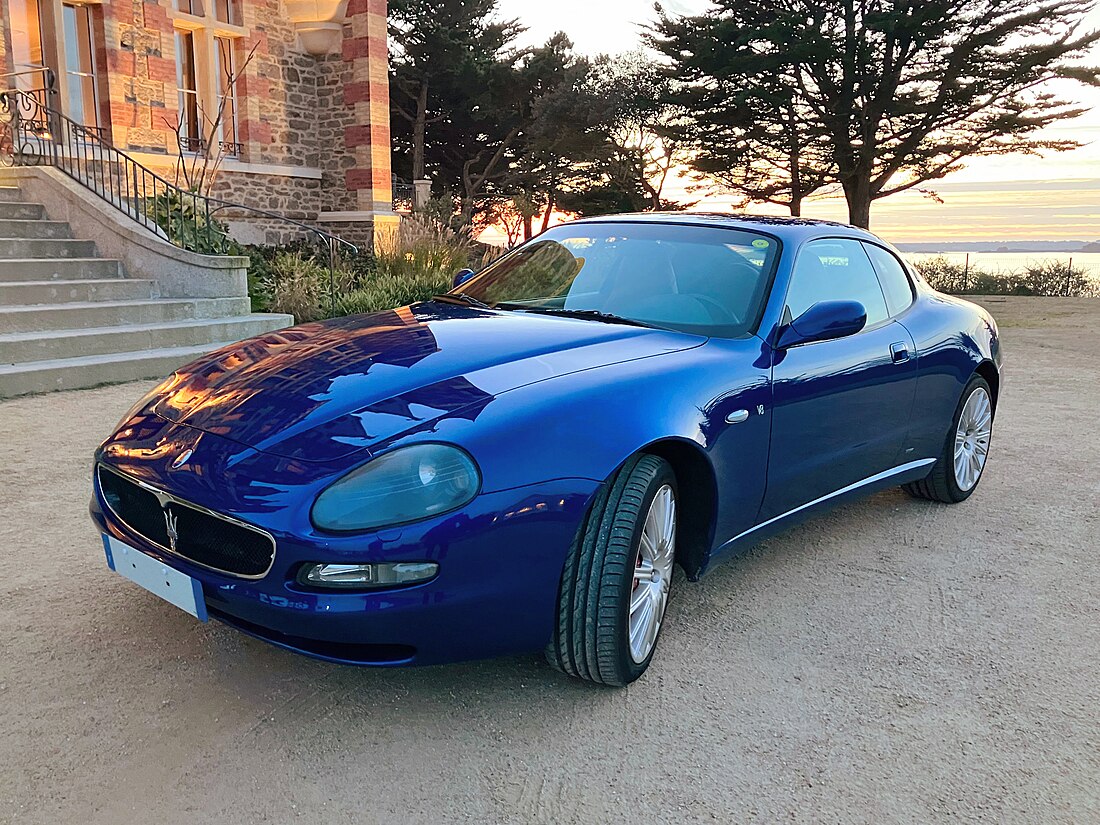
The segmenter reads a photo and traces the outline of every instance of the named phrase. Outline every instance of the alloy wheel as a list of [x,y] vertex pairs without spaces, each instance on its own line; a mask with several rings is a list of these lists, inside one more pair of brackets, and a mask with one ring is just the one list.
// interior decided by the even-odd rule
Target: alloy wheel
[[653,650],[665,613],[673,568],[676,527],[676,502],[672,487],[666,484],[657,490],[644,521],[639,543],[629,607],[628,633],[631,656],[635,663],[643,663]]
[[954,459],[955,481],[961,491],[967,492],[976,485],[982,473],[988,454],[992,424],[992,406],[989,394],[984,387],[976,387],[968,398],[961,412],[955,438]]

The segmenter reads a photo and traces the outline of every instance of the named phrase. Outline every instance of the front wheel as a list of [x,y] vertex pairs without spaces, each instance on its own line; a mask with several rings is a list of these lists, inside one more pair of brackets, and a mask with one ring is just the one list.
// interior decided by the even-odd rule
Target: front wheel
[[965,500],[972,494],[980,480],[988,457],[992,432],[994,408],[989,384],[976,374],[967,385],[962,395],[942,452],[927,478],[903,486],[913,496],[946,503],[957,503]]
[[574,541],[564,567],[560,585],[556,626],[545,654],[550,664],[569,675],[604,685],[623,686],[637,679],[650,665],[665,616],[675,557],[677,505],[677,490],[674,472],[665,460],[648,454],[631,458],[601,490]]

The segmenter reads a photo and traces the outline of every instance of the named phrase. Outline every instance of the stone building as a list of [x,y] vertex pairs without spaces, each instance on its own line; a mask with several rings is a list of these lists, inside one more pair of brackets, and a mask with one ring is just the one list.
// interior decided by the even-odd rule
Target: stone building
[[[13,82],[27,89],[42,81],[34,69],[48,66],[56,76],[56,103],[67,116],[102,134],[103,139],[175,183],[179,150],[188,158],[216,142],[224,158],[212,192],[215,196],[275,212],[360,243],[397,224],[392,207],[386,29],[388,0],[0,0],[4,34],[0,46],[0,74],[19,73]],[[276,239],[277,224],[234,222],[234,234],[248,243]],[[220,107],[224,114],[216,134],[210,124]]]

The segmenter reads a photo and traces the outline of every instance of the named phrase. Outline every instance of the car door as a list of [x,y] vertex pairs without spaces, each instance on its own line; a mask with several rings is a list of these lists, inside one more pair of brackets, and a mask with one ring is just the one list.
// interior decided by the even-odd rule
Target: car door
[[891,317],[878,277],[862,244],[853,238],[811,240],[800,249],[788,283],[782,323],[788,323],[818,301],[853,300],[862,303],[868,315],[864,330],[848,337],[799,345],[774,352],[772,370],[772,428],[767,487],[759,521],[771,519],[894,467],[902,451],[914,401],[917,371],[913,340],[907,330]]

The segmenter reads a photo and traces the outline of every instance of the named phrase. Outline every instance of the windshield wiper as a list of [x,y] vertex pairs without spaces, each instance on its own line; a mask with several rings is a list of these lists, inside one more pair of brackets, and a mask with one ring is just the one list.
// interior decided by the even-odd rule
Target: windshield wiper
[[654,329],[658,327],[633,319],[592,309],[573,309],[525,306],[512,304],[504,304],[497,307],[529,312],[564,317],[635,326]]
[[432,299],[453,303],[459,303],[486,309],[492,309],[495,308],[477,298],[461,292],[459,293],[450,293],[435,295]]

